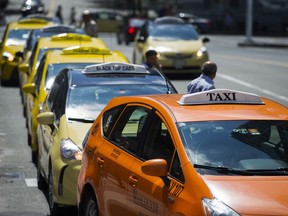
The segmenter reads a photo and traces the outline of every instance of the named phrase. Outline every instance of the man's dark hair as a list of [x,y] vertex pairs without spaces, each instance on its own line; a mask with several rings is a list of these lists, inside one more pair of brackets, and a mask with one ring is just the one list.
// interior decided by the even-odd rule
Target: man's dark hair
[[202,69],[201,69],[203,74],[209,76],[215,74],[217,71],[217,65],[215,63],[208,61],[204,63],[202,67]]
[[157,51],[153,50],[148,50],[145,54],[146,59],[147,58],[153,56],[158,55]]

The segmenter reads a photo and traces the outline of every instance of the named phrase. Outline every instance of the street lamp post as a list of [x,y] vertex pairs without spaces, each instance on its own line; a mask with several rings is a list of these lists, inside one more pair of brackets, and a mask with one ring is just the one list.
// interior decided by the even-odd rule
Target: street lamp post
[[253,25],[253,0],[246,0],[246,41],[244,42],[249,43],[253,43],[252,37]]

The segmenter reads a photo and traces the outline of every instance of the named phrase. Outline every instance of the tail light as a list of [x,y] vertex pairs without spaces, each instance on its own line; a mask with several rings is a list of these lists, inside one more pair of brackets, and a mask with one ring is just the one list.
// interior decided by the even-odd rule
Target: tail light
[[135,33],[135,28],[133,27],[129,27],[128,30],[128,34],[132,34]]

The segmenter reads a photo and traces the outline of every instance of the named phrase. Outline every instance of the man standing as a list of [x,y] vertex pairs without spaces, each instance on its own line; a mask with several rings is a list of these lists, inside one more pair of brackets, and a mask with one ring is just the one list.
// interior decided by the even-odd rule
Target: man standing
[[204,63],[201,70],[202,70],[202,74],[197,78],[191,81],[188,85],[187,89],[188,93],[193,93],[205,91],[213,89],[215,89],[214,82],[215,81],[213,81],[216,76],[217,69],[217,65],[215,63],[208,61]]
[[160,71],[162,70],[162,66],[158,63],[158,55],[159,55],[157,51],[153,50],[149,50],[145,53],[146,61],[144,64],[145,68],[148,70],[154,68],[158,69]]

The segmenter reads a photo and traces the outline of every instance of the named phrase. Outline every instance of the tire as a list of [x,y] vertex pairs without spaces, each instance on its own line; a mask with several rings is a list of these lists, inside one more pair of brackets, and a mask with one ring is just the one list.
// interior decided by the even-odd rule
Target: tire
[[37,168],[38,164],[38,151],[37,150],[35,151],[32,150],[31,157],[32,157],[32,161],[35,165]]
[[79,215],[84,216],[99,216],[98,209],[96,198],[93,192],[94,191],[89,190],[85,195],[83,201],[83,206],[82,211],[84,212],[79,212]]
[[50,216],[57,216],[61,214],[60,209],[59,204],[54,201],[53,194],[53,186],[54,188],[53,181],[53,177],[52,170],[51,167],[49,171],[48,184],[48,200],[50,212]]
[[39,189],[42,190],[47,188],[47,183],[45,179],[41,173],[40,167],[39,164],[40,164],[39,159],[39,154],[38,152],[38,156],[37,171],[37,184]]

